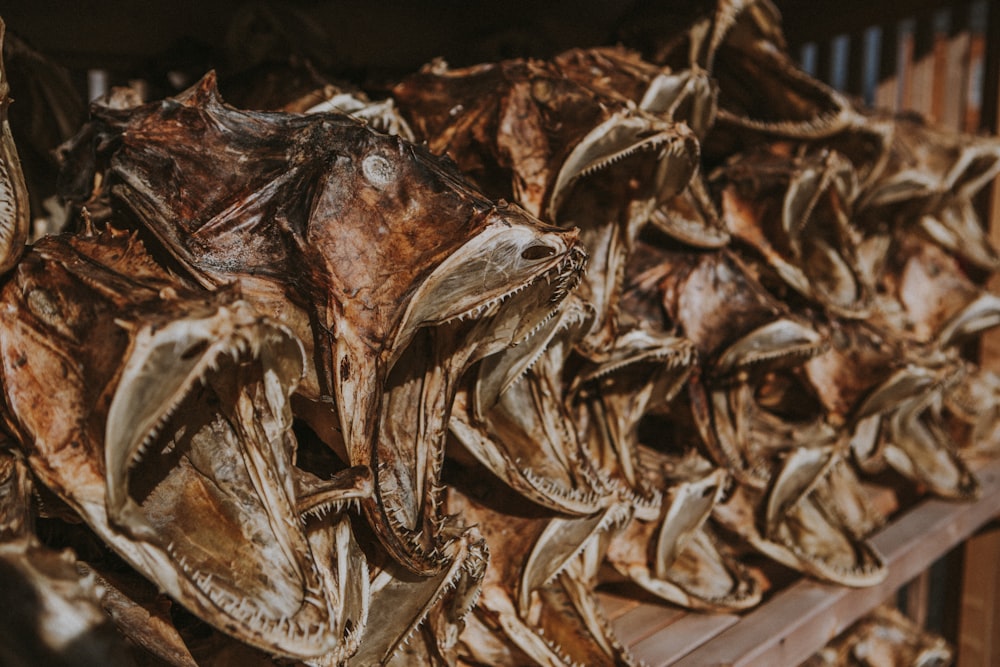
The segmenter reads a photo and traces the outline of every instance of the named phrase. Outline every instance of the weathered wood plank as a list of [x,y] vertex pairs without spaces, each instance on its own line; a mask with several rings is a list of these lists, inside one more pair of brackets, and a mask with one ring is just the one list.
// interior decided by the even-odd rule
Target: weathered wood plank
[[965,545],[963,589],[959,613],[960,621],[958,636],[958,656],[957,667],[971,667],[1000,664],[1000,568],[1000,528],[994,528],[970,539]]
[[631,646],[636,658],[653,667],[658,667],[672,664],[673,660],[671,656],[683,655],[700,646],[715,639],[724,631],[738,622],[740,617],[730,614],[699,614],[691,613],[679,617],[665,629],[645,638]]

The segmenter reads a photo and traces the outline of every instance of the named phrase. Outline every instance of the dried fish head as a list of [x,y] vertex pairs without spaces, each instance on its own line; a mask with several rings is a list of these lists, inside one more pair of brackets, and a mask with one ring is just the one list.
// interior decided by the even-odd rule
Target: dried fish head
[[601,542],[627,520],[630,512],[625,504],[613,504],[590,516],[572,517],[553,516],[551,512],[525,512],[521,500],[508,490],[490,485],[486,478],[472,469],[461,472],[448,491],[448,508],[480,526],[492,552],[478,603],[468,618],[465,631],[460,639],[459,656],[488,664],[593,665],[633,664],[630,654],[614,636],[593,591],[593,574],[603,549]]
[[694,345],[687,339],[644,326],[638,325],[616,336],[611,350],[600,358],[579,363],[566,400],[573,406],[575,426],[590,458],[605,477],[610,479],[616,493],[633,507],[638,516],[648,518],[659,515],[663,489],[650,485],[640,469],[638,428],[641,418],[649,411],[666,405],[680,392],[695,366],[697,358]]
[[851,224],[852,207],[857,185],[853,166],[836,152],[826,151],[794,157],[784,154],[780,145],[773,145],[770,150],[761,150],[731,161],[715,178],[725,182],[722,198],[724,220],[729,231],[763,257],[774,273],[797,292],[835,314],[847,317],[865,317],[869,312],[874,289],[867,281],[859,263],[858,248],[862,233]]
[[[200,618],[247,642],[277,654],[306,658],[337,651],[343,641],[346,622],[358,623],[356,601],[336,599],[319,572],[337,560],[347,572],[365,565],[347,550],[314,551],[300,524],[289,397],[303,372],[302,346],[282,325],[259,316],[231,290],[211,293],[194,292],[156,266],[133,237],[108,231],[95,238],[47,237],[21,262],[4,288],[3,379],[10,416],[35,475],[73,509],[118,554]],[[346,502],[371,493],[370,476],[367,488],[352,478],[327,483],[327,503]],[[55,391],[48,379],[54,374],[64,378]],[[232,565],[232,553],[240,553],[239,568]]]
[[715,505],[724,499],[730,482],[729,475],[693,451],[681,455],[669,454],[641,445],[638,451],[642,470],[651,485],[663,489],[664,498],[659,516],[652,520],[634,519],[610,540],[606,558],[613,568],[646,590],[665,600],[692,609],[717,612],[746,609],[759,603],[762,593],[759,584],[718,539],[707,522]]
[[[773,452],[789,444],[789,439],[801,438],[797,444],[825,442],[834,436],[819,410],[806,410],[801,422],[781,424],[786,416],[800,411],[774,411],[760,400],[762,383],[776,373],[794,380],[793,370],[825,348],[826,340],[805,319],[788,310],[757,283],[743,264],[727,250],[698,254],[646,247],[627,283],[647,292],[653,284],[659,292],[665,318],[693,343],[703,361],[703,373],[688,382],[690,401],[697,426],[714,459],[740,481],[759,486],[767,485]],[[773,437],[777,432],[788,434],[774,441]]]
[[755,548],[776,561],[820,579],[848,586],[871,586],[885,579],[888,572],[882,557],[874,546],[855,533],[856,524],[850,522],[837,511],[837,506],[827,505],[831,493],[817,493],[838,463],[839,455],[836,446],[798,447],[786,453],[769,489],[765,492],[747,485],[738,485],[725,503],[717,505],[713,514],[720,524],[749,542]]
[[964,368],[952,358],[905,346],[897,339],[860,322],[833,322],[829,349],[806,363],[806,374],[820,401],[831,414],[833,420],[846,426],[853,458],[865,472],[874,472],[890,466],[941,497],[970,498],[978,494],[978,482],[959,455],[957,446],[944,429],[938,406],[960,380]]
[[453,406],[449,431],[463,448],[518,493],[540,506],[571,515],[589,515],[598,511],[608,503],[607,481],[601,478],[578,440],[566,399],[564,369],[573,343],[588,327],[594,312],[574,294],[562,302],[558,315],[530,340],[516,347],[486,358],[467,376]]

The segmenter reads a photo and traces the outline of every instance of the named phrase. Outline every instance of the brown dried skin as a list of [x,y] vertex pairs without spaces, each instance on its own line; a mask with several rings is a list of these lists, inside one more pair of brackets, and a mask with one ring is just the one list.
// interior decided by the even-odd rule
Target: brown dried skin
[[784,154],[782,145],[773,145],[767,150],[760,150],[731,161],[714,179],[725,182],[722,198],[725,224],[731,233],[763,257],[777,276],[796,291],[838,316],[865,317],[869,313],[874,290],[867,282],[859,263],[857,247],[862,235],[851,223],[852,205],[856,189],[855,175],[852,166],[838,153],[825,151],[794,157]]
[[0,510],[0,542],[32,536],[34,530],[31,497],[33,489],[28,467],[20,452],[14,449],[16,443],[5,436],[0,436]]
[[[545,320],[573,285],[584,258],[573,233],[546,227],[514,205],[495,206],[474,190],[445,162],[396,137],[381,134],[348,117],[334,114],[296,115],[241,112],[221,104],[210,76],[184,95],[119,116],[106,112],[105,120],[120,131],[121,144],[113,156],[114,174],[123,181],[116,191],[178,259],[209,285],[238,279],[255,298],[258,281],[270,282],[311,315],[321,392],[334,398],[349,462],[377,470],[375,497],[365,504],[366,514],[391,552],[417,572],[431,573],[447,565],[434,554],[438,516],[434,495],[447,415],[458,377],[475,361],[521,340]],[[203,160],[205,153],[234,156],[221,175],[218,163]],[[407,424],[425,423],[421,433],[409,434]],[[265,295],[271,307],[276,289]]]
[[[8,119],[8,107],[10,103],[9,86],[2,57],[0,57],[0,274],[8,272],[16,263],[23,252],[30,228],[30,205],[20,162]],[[4,23],[0,19],[0,47],[3,43],[5,28]]]
[[585,303],[572,294],[542,331],[517,347],[486,358],[465,378],[464,387],[456,396],[449,428],[456,441],[469,453],[501,479],[512,489],[540,506],[571,515],[592,515],[608,503],[607,480],[601,479],[578,440],[566,402],[563,376],[566,359],[579,329],[587,327],[592,314]]
[[448,509],[479,525],[487,544],[492,545],[490,562],[483,581],[482,593],[460,639],[458,658],[477,664],[597,665],[632,664],[631,656],[614,637],[593,592],[589,569],[581,560],[582,552],[627,517],[627,509],[621,505],[608,508],[590,517],[561,518],[545,513],[523,511],[523,504],[503,489],[488,489],[479,482],[479,487],[463,492],[453,485],[448,491]]
[[693,452],[683,456],[673,456],[640,446],[639,451],[643,474],[650,478],[650,485],[665,490],[661,513],[654,521],[635,518],[621,531],[611,538],[606,557],[609,564],[619,573],[660,598],[690,609],[717,612],[747,609],[760,602],[762,592],[755,579],[720,543],[706,523],[715,504],[722,500],[729,481],[728,474]]
[[[345,551],[314,551],[299,526],[295,495],[294,446],[288,397],[301,375],[304,362],[300,345],[285,329],[258,316],[231,292],[193,293],[153,265],[133,237],[106,232],[95,238],[47,237],[22,261],[2,292],[6,304],[2,337],[4,387],[10,415],[34,473],[129,563],[203,620],[271,653],[306,658],[335,652],[342,642],[344,621],[359,622],[354,601],[335,599],[336,591],[322,580],[319,572],[343,556],[342,568],[364,568]],[[240,568],[232,567],[231,554],[240,553]],[[53,388],[51,376],[65,378]],[[105,255],[85,252],[99,246]]]

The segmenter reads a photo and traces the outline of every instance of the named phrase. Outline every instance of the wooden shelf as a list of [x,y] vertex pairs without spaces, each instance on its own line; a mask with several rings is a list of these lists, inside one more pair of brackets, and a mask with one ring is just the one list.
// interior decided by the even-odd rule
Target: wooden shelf
[[672,665],[676,667],[749,666],[773,667],[798,665],[860,617],[872,610],[937,560],[1000,514],[1000,461],[991,461],[977,471],[983,495],[976,502],[960,503],[927,498],[902,513],[871,539],[888,563],[888,578],[877,586],[855,589],[802,579],[773,594],[763,604],[745,614],[704,614],[682,611],[671,605],[632,601],[612,594],[604,594],[605,607],[621,640],[631,647],[637,657],[653,667]]

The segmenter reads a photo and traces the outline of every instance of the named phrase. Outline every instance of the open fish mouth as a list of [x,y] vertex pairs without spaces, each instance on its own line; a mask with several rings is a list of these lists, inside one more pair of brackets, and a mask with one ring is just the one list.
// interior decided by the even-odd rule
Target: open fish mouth
[[938,389],[907,400],[888,417],[889,442],[885,445],[883,455],[888,464],[905,476],[925,486],[933,493],[941,497],[970,501],[979,495],[980,487],[975,475],[970,471],[958,453],[958,449],[940,422],[940,414],[932,409],[931,405],[941,391],[950,391],[951,387],[939,387]]
[[694,345],[688,339],[637,327],[620,335],[606,358],[581,369],[571,389],[572,400],[580,413],[581,436],[598,468],[611,477],[616,492],[635,507],[640,517],[659,514],[662,495],[655,485],[648,485],[639,467],[638,428],[642,416],[652,409],[666,405],[678,394],[694,368],[697,356]]
[[669,456],[646,447],[639,447],[644,473],[668,487],[660,515],[653,521],[634,520],[610,541],[607,558],[612,567],[646,590],[663,599],[689,608],[707,611],[722,611],[746,609],[759,603],[762,593],[759,584],[728,550],[722,547],[706,523],[714,506],[722,500],[729,486],[729,476],[723,469],[713,466],[692,451],[681,457]]
[[667,122],[638,111],[629,110],[618,112],[592,129],[576,144],[563,163],[551,189],[546,212],[550,219],[559,220],[561,211],[578,182],[610,169],[615,164],[655,157],[646,169],[652,170],[647,174],[629,174],[643,179],[649,188],[649,209],[642,218],[642,222],[649,218],[654,201],[667,199],[679,193],[689,182],[697,167],[699,152],[697,141],[686,125]]
[[[776,451],[784,448],[828,442],[833,436],[832,430],[823,418],[818,406],[791,387],[801,387],[794,370],[826,348],[826,339],[812,328],[788,318],[782,318],[757,328],[730,345],[717,360],[711,380],[704,389],[707,395],[695,402],[704,406],[694,412],[701,430],[720,464],[725,464],[739,481],[758,488],[766,487],[771,477],[771,460]],[[696,385],[694,392],[703,391]]]
[[543,507],[573,515],[586,515],[599,511],[604,504],[605,484],[580,448],[564,398],[562,371],[570,342],[589,326],[594,314],[586,302],[572,296],[560,304],[559,313],[551,319],[526,343],[484,359],[469,378],[471,386],[457,394],[449,427],[452,435],[471,454],[515,491]]
[[[158,564],[157,574],[172,594],[212,617],[225,619],[220,625],[261,646],[291,656],[310,657],[329,653],[344,639],[344,628],[337,628],[314,556],[297,516],[292,418],[288,400],[304,371],[302,344],[282,326],[257,316],[246,303],[238,301],[203,315],[139,328],[109,409],[105,454],[108,513],[110,524],[131,535],[144,557]],[[322,555],[347,558],[347,540],[335,539],[345,553]]]
[[[479,360],[524,345],[527,352],[537,336],[557,315],[561,303],[579,282],[586,258],[575,230],[562,230],[540,224],[512,205],[506,213],[501,205],[497,210],[497,223],[460,248],[429,277],[414,296],[399,331],[411,331],[408,344],[398,346],[388,371],[373,467],[375,471],[375,495],[368,511],[376,531],[393,553],[416,572],[432,573],[448,564],[438,536],[442,527],[440,479],[448,424],[460,378]],[[523,216],[526,224],[510,216]]]
[[928,368],[911,364],[899,369],[874,388],[855,411],[852,422],[851,452],[860,469],[869,472],[878,471],[888,465],[904,476],[927,487],[932,493],[945,498],[972,499],[979,493],[979,484],[958,453],[958,448],[944,427],[938,405],[956,390],[965,372],[961,366],[946,365],[940,368]]
[[861,587],[877,584],[888,574],[884,559],[872,545],[857,533],[837,505],[829,503],[830,493],[822,493],[839,456],[832,447],[800,447],[788,453],[768,490],[764,493],[740,484],[726,503],[717,506],[714,515],[728,530],[734,531],[767,556],[794,569],[840,585]]

